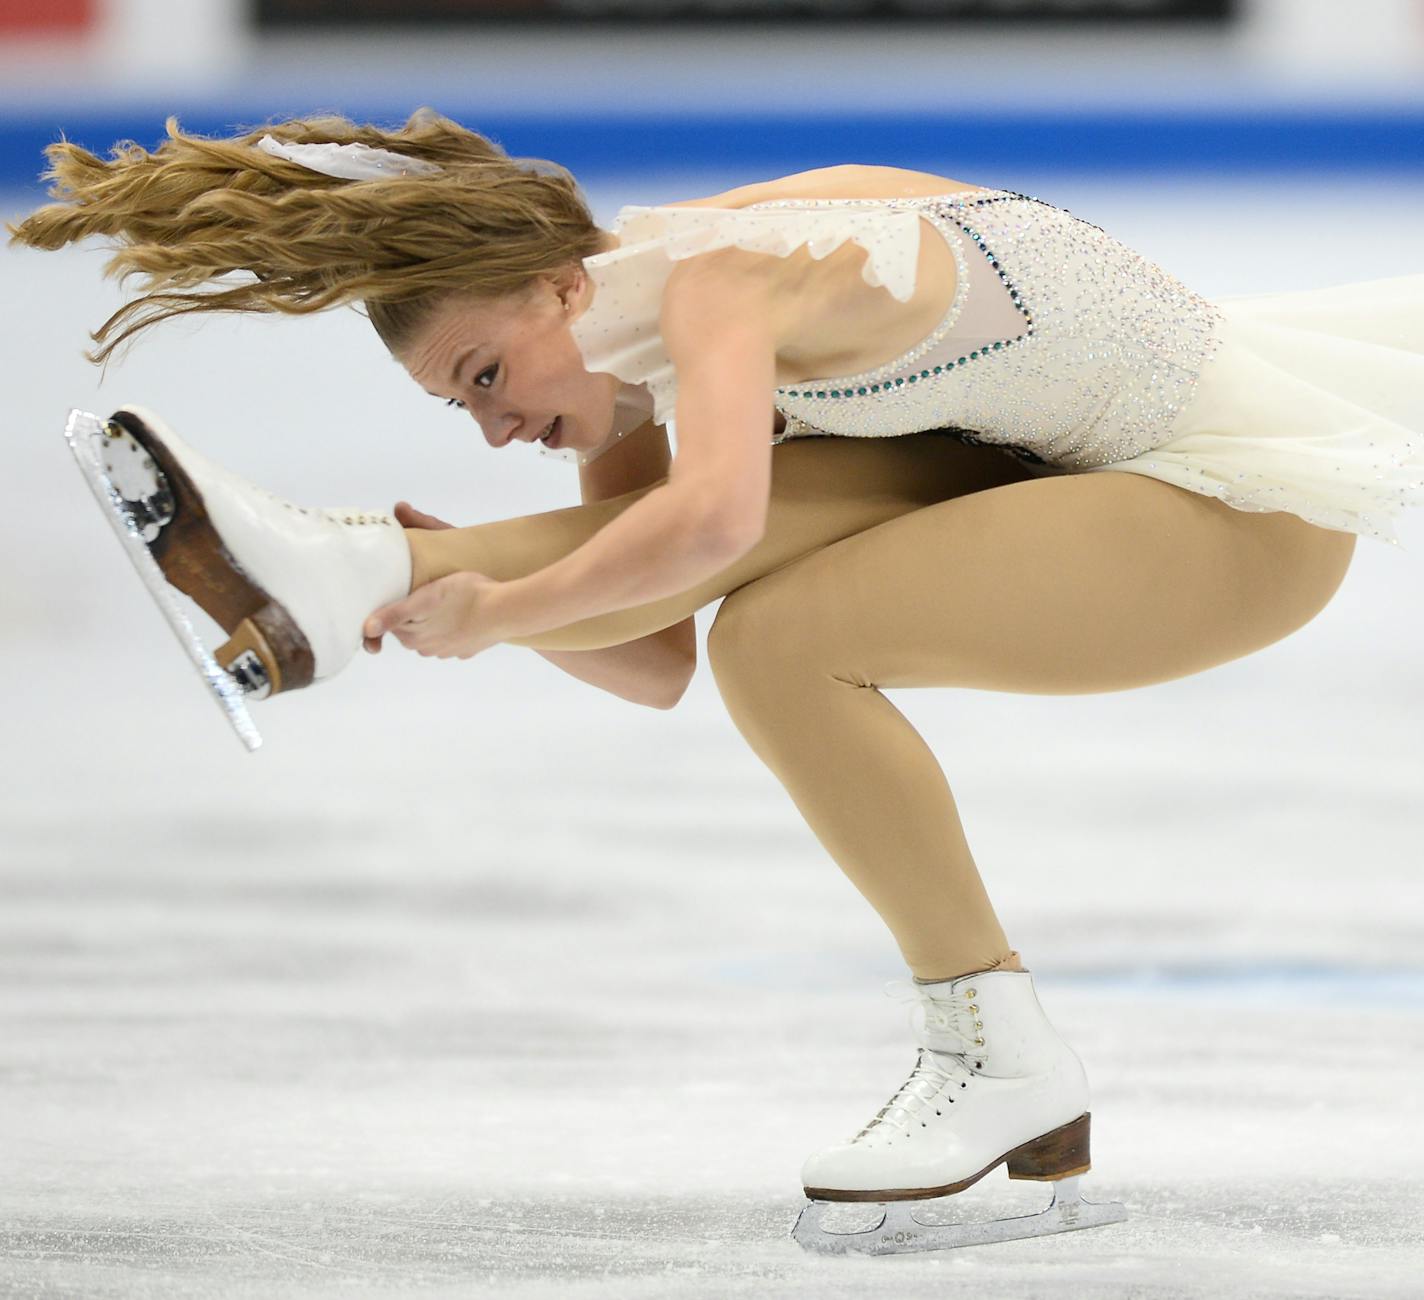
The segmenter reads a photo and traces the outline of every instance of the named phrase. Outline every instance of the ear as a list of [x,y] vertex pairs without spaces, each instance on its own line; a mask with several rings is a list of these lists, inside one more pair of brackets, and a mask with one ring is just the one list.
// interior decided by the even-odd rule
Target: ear
[[562,312],[572,311],[578,305],[586,288],[588,276],[581,264],[572,264],[547,277],[559,302]]

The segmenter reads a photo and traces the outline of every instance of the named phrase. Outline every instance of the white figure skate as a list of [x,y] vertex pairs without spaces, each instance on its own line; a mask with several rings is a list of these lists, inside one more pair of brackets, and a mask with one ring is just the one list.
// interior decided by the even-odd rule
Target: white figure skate
[[[1041,1009],[1028,971],[985,971],[930,984],[891,984],[909,990],[924,1012],[918,1061],[908,1080],[854,1138],[816,1153],[803,1165],[802,1177],[807,1201],[791,1234],[806,1249],[827,1253],[894,1254],[1024,1238],[1124,1221],[1123,1205],[1085,1201],[1078,1190],[1079,1177],[1090,1169],[1088,1087],[1081,1061],[1054,1030]],[[978,1223],[924,1224],[913,1216],[916,1203],[961,1192],[1004,1163],[1009,1178],[1054,1182],[1054,1201],[1040,1214]],[[832,1202],[876,1202],[883,1211],[870,1227],[838,1232],[823,1224]]]
[[[223,469],[184,444],[151,411],[126,405],[107,419],[72,409],[64,434],[85,477],[147,587],[248,749],[261,745],[245,702],[314,684],[339,672],[362,645],[362,623],[373,610],[409,594],[411,554],[403,530],[389,514],[346,508],[307,508],[294,505]],[[213,653],[204,646],[174,595],[175,589],[192,598],[230,637]]]

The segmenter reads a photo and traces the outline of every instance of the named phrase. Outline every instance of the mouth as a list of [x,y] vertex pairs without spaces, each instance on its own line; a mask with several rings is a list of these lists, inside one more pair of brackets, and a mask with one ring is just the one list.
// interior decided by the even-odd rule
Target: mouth
[[550,448],[558,446],[562,431],[561,416],[556,416],[550,423],[537,440]]

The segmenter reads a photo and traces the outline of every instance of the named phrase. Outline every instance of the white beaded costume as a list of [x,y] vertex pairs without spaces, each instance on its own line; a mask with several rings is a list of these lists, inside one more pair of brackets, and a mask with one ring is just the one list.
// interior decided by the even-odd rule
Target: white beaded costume
[[1289,511],[1315,523],[1399,544],[1392,522],[1403,509],[1424,503],[1424,275],[1359,282],[1326,289],[1208,300],[1092,223],[1034,197],[991,188],[907,198],[776,200],[738,209],[625,206],[614,224],[620,247],[583,259],[596,288],[589,308],[570,326],[588,369],[622,378],[622,414],[669,423],[675,412],[676,377],[657,330],[661,293],[674,261],[728,246],[785,256],[802,245],[822,259],[849,239],[867,250],[862,276],[904,302],[914,293],[920,234],[927,227],[949,242],[959,270],[956,298],[938,327],[907,353],[869,372],[811,380],[774,391],[774,404],[788,420],[778,441],[808,435],[886,436],[949,428],[968,441],[1000,445],[1039,474],[1123,470],[1156,477],[1250,511]]

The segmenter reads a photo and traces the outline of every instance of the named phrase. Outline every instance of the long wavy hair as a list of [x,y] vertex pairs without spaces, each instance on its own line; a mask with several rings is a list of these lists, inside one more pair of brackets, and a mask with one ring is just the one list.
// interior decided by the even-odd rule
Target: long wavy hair
[[[482,300],[526,294],[541,274],[552,274],[598,251],[602,237],[580,188],[566,168],[544,159],[512,157],[492,141],[428,109],[419,109],[398,130],[358,124],[338,115],[295,118],[218,139],[185,134],[171,115],[165,122],[167,138],[152,152],[127,139],[115,145],[109,162],[65,140],[46,147],[51,202],[8,229],[13,243],[54,250],[91,236],[107,237],[117,248],[103,270],[122,284],[139,275],[142,289],[89,335],[99,347],[84,355],[98,364],[139,330],[175,316],[216,311],[307,313],[359,302],[388,349],[398,353],[439,303],[456,294]],[[357,182],[328,177],[254,147],[265,133],[285,143],[358,142],[439,164],[440,173]]]

